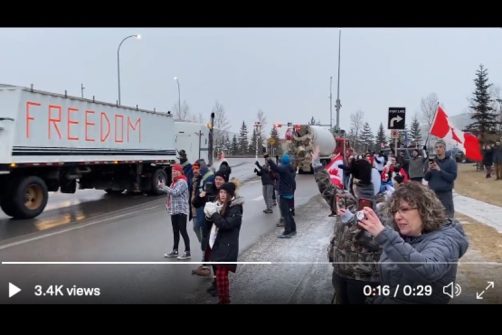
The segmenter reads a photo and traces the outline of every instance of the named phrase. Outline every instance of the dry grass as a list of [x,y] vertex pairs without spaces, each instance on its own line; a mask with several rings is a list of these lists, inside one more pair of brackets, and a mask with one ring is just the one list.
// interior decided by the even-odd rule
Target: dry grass
[[[484,225],[470,217],[457,213],[454,215],[462,224],[469,241],[469,247],[466,254],[461,258],[457,273],[457,280],[462,286],[463,295],[469,297],[464,303],[502,303],[502,286],[499,279],[502,278],[502,234],[498,233],[494,228]],[[488,281],[495,281],[495,288],[486,291],[483,301],[474,299],[476,292],[481,292],[487,285]],[[472,262],[497,262],[501,264],[472,264]],[[471,264],[461,264],[466,262],[471,262]]]
[[499,206],[502,206],[502,180],[495,180],[494,175],[490,178],[485,178],[485,173],[482,171],[477,171],[473,163],[467,163],[465,164],[458,164],[458,175],[454,187],[455,191],[460,194],[466,196],[488,203]]

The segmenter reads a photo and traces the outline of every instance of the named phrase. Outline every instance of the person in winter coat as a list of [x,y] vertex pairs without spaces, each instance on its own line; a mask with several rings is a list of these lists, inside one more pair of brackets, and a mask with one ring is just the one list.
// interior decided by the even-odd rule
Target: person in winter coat
[[423,178],[425,169],[427,165],[427,161],[428,157],[426,149],[422,149],[423,155],[420,153],[419,149],[413,149],[411,154],[412,158],[409,162],[409,176],[412,181],[416,181],[421,183]]
[[496,180],[501,180],[502,178],[502,147],[500,142],[496,142],[496,145],[494,149],[494,159],[496,174]]
[[[215,202],[219,195],[219,191],[221,187],[225,182],[223,173],[219,170],[214,176],[214,183],[208,184],[202,184],[202,181],[197,185],[198,190],[192,199],[192,205],[196,208],[197,216],[196,216],[198,224],[198,237],[200,234],[200,243],[203,254],[203,262],[209,262],[209,254],[206,253],[209,239],[209,235],[213,223],[206,218],[204,211],[205,204],[209,202]],[[211,275],[210,268],[204,263],[196,269],[191,272],[194,274],[206,277]],[[212,284],[208,289],[208,293],[216,296],[216,281],[214,280]]]
[[272,207],[273,207],[274,182],[273,177],[268,164],[267,160],[269,156],[265,155],[265,165],[260,165],[259,161],[256,161],[255,164],[257,168],[254,169],[254,171],[257,175],[261,177],[262,187],[262,191],[266,207],[266,209],[262,211],[267,214],[273,213]]
[[[187,223],[187,217],[189,213],[189,192],[187,180],[183,173],[183,167],[179,164],[174,164],[172,167],[172,173],[173,179],[172,183],[169,187],[159,182],[159,188],[168,193],[167,194],[166,208],[171,216],[171,220],[173,232],[174,240],[172,251],[164,254],[164,257],[169,258],[188,259],[191,257],[190,248],[190,242],[186,227]],[[178,246],[181,233],[185,247],[185,252],[181,255],[178,254]]]
[[[375,303],[448,303],[451,298],[443,293],[443,287],[456,280],[457,268],[457,262],[465,253],[468,247],[468,241],[459,222],[451,218],[447,218],[444,208],[432,190],[419,183],[409,183],[401,185],[393,194],[387,207],[388,215],[393,218],[394,228],[384,226],[375,212],[369,206],[363,209],[364,217],[357,221],[359,226],[368,231],[383,249],[379,263],[382,287],[387,287],[392,294],[383,294],[375,299]],[[411,289],[412,294],[406,287]]]
[[242,222],[243,208],[244,201],[242,197],[236,195],[237,181],[233,180],[230,182],[226,183],[221,186],[217,202],[211,203],[207,203],[204,210],[205,214],[213,224],[211,230],[209,239],[210,259],[213,262],[235,262],[232,264],[216,264],[216,286],[220,304],[226,304],[230,303],[230,293],[228,275],[228,271],[235,272],[237,268],[237,261],[239,249],[239,235]]
[[428,181],[428,185],[435,193],[445,208],[448,217],[454,217],[454,205],[452,192],[455,180],[457,177],[457,165],[454,159],[446,154],[446,143],[442,140],[438,140],[435,144],[436,157],[433,159],[429,159],[429,163],[428,170],[425,174],[424,179]]
[[224,176],[226,182],[228,182],[230,177],[231,172],[231,168],[226,160],[223,160],[220,164],[218,171],[220,171]]
[[314,176],[320,193],[328,205],[336,204],[338,214],[335,220],[333,233],[328,250],[328,258],[333,267],[332,280],[333,287],[335,292],[333,302],[337,304],[363,304],[367,302],[367,297],[364,293],[364,286],[375,287],[379,282],[378,263],[381,253],[381,247],[369,237],[368,233],[359,227],[354,213],[358,208],[358,200],[348,191],[339,189],[331,183],[329,174],[319,161],[319,150],[317,146],[312,153],[312,163],[314,170]]
[[284,219],[284,232],[277,237],[281,238],[290,238],[296,235],[296,223],[293,217],[293,209],[291,205],[291,200],[294,199],[294,194],[296,186],[295,177],[296,173],[294,168],[290,164],[290,157],[285,153],[281,158],[281,163],[279,166],[274,163],[272,159],[268,158],[268,163],[270,167],[271,171],[275,172],[279,174],[279,204],[281,215]]

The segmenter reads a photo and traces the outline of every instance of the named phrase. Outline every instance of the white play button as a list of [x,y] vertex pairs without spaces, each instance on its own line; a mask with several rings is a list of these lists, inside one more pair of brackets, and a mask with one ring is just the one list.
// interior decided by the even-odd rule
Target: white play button
[[15,295],[21,291],[21,289],[15,285],[9,282],[9,298],[13,297]]

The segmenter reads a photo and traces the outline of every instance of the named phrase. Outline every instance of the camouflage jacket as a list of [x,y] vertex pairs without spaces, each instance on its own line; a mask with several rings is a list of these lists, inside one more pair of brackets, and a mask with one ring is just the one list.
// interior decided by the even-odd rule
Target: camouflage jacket
[[[355,215],[348,223],[343,223],[338,215],[334,227],[334,232],[331,238],[328,248],[328,259],[332,263],[334,270],[338,275],[346,278],[364,281],[380,282],[378,263],[381,253],[381,248],[368,233],[358,227]],[[330,181],[329,173],[321,167],[315,165],[314,172],[314,176],[320,192],[324,199],[332,209],[337,207],[349,209],[353,214],[357,209],[357,200],[347,191],[337,189]]]

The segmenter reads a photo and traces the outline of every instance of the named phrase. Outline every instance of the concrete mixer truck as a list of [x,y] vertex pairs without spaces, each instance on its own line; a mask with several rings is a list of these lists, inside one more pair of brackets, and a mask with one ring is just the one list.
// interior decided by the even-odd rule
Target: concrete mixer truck
[[313,173],[312,164],[312,152],[315,147],[319,145],[320,153],[320,159],[323,164],[327,164],[335,150],[336,146],[335,138],[328,128],[312,125],[294,125],[286,134],[288,140],[290,140],[288,150],[294,157],[294,162],[299,174],[308,173]]

